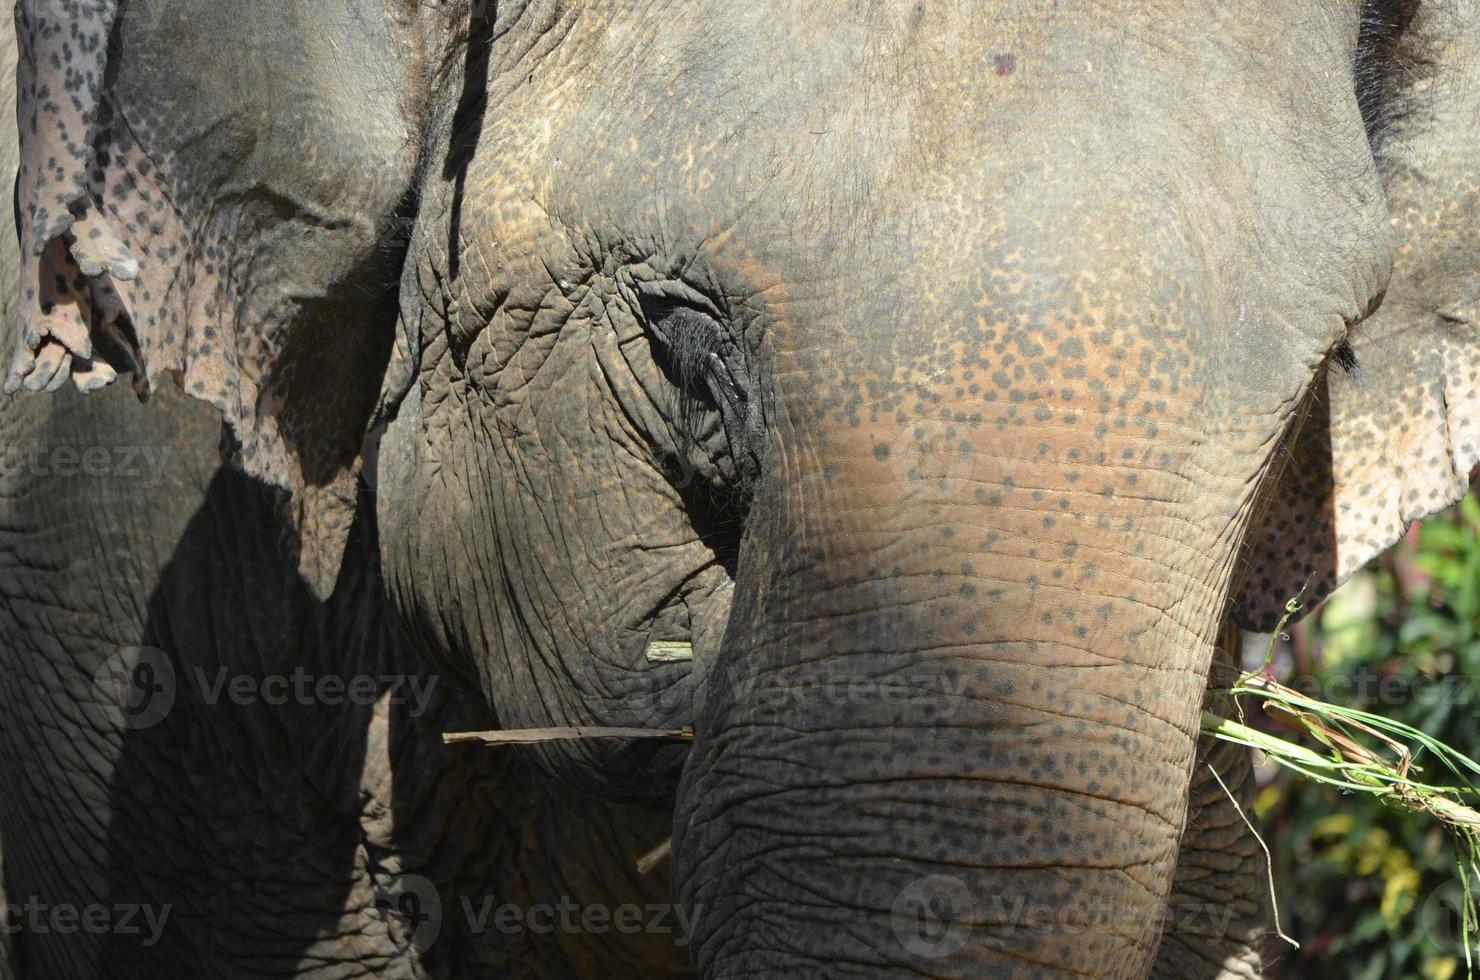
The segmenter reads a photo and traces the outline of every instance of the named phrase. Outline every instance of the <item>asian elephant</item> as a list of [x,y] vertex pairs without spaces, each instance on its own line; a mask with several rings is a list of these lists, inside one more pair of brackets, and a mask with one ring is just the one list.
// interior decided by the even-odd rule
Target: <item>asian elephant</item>
[[[719,1],[697,8],[603,0],[240,0],[19,0],[18,350],[7,388],[66,392],[10,401],[0,419],[8,445],[159,449],[158,479],[68,477],[30,453],[0,487],[7,791],[0,804],[6,895],[172,907],[160,941],[19,931],[12,951],[20,975],[649,975],[693,967],[700,976],[1258,976],[1266,921],[1263,859],[1233,800],[1250,788],[1250,760],[1196,738],[1214,654],[1243,626],[1270,629],[1295,595],[1307,608],[1421,517],[1460,498],[1479,459],[1480,3],[1468,0],[1291,0],[1285,4]],[[664,903],[667,888],[630,865],[672,828],[674,900],[685,933],[474,929],[465,902]],[[421,715],[387,690],[370,706],[213,704],[186,680],[222,668],[253,675],[307,671],[446,680]],[[440,730],[492,726],[693,729],[693,741],[570,739],[507,752],[443,749]],[[149,727],[106,701],[147,705],[167,673],[179,703]],[[403,901],[412,879],[443,911],[435,941]]]

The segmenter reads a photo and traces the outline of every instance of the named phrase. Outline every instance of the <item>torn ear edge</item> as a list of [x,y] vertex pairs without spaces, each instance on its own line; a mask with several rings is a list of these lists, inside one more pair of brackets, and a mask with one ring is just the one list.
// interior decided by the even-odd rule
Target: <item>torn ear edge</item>
[[1384,311],[1363,326],[1352,341],[1354,363],[1330,363],[1314,383],[1266,478],[1241,555],[1231,605],[1238,624],[1260,633],[1274,630],[1285,613],[1285,602],[1296,597],[1302,614],[1311,610],[1354,573],[1398,541],[1411,523],[1441,511],[1463,499],[1480,458],[1480,350],[1473,324],[1454,315],[1399,308]]
[[128,372],[141,399],[166,379],[221,411],[225,454],[243,472],[285,492],[283,513],[298,570],[315,597],[326,599],[335,586],[357,504],[361,454],[390,352],[390,336],[359,336],[350,345],[323,325],[305,330],[269,316],[252,321],[237,305],[222,265],[228,258],[174,209],[169,176],[119,122],[105,90],[106,61],[116,12],[114,0],[61,4],[51,0],[21,0],[17,10],[20,165],[16,195],[22,257],[16,352],[4,390],[53,391],[70,380],[83,392],[95,391]]

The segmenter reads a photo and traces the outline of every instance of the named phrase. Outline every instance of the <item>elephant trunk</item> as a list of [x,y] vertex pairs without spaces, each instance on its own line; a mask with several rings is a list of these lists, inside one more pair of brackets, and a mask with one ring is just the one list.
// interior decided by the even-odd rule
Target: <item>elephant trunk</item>
[[[1142,976],[1154,955],[1182,831],[1200,702],[1232,558],[1241,495],[1211,478],[1195,496],[1175,474],[1206,463],[1183,424],[1191,404],[1162,402],[1127,426],[1072,398],[1024,412],[1031,424],[996,425],[981,403],[911,385],[898,411],[819,405],[815,396],[781,390],[773,458],[756,496],[725,642],[697,697],[697,739],[678,795],[676,873],[702,975],[817,975],[818,968],[845,962],[864,975],[976,976],[1037,967],[1105,976]],[[888,384],[858,382],[878,395]]]

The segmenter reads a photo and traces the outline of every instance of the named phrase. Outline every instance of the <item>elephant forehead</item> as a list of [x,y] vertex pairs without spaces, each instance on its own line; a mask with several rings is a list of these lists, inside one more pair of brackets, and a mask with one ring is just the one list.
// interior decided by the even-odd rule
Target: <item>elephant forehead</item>
[[1178,35],[1148,30],[1146,9],[1128,8],[1117,20],[1003,9],[993,16],[957,10],[954,4],[872,5],[866,12],[827,5],[729,5],[707,17],[666,18],[597,3],[583,6],[558,26],[559,41],[530,54],[532,42],[517,26],[500,37],[491,60],[490,109],[470,174],[489,198],[511,202],[493,236],[511,240],[556,229],[586,243],[643,258],[669,256],[676,266],[725,246],[759,286],[855,278],[860,267],[914,278],[921,301],[957,302],[956,285],[1009,246],[1076,261],[1080,268],[1133,258],[1147,280],[1216,270],[1254,306],[1317,309],[1328,318],[1360,312],[1383,263],[1382,205],[1349,81],[1347,8],[1296,11],[1308,27],[1298,39],[1274,43],[1268,30],[1226,13],[1160,12],[1186,29]]

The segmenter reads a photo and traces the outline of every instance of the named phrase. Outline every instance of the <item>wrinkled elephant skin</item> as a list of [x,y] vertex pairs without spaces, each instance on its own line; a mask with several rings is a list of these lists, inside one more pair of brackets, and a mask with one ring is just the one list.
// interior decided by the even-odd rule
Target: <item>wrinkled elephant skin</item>
[[[327,950],[373,974],[506,975],[540,955],[567,972],[694,968],[702,976],[1258,976],[1266,916],[1260,855],[1233,802],[1252,786],[1248,757],[1196,738],[1214,657],[1236,655],[1238,626],[1270,629],[1293,595],[1311,604],[1420,518],[1458,499],[1480,454],[1480,274],[1480,4],[1327,0],[1254,6],[721,3],[697,11],[614,3],[94,3],[79,34],[57,32],[52,2],[21,0],[19,332],[10,387],[92,391],[31,412],[48,439],[90,439],[84,408],[133,384],[185,418],[173,381],[221,415],[227,497],[172,509],[147,492],[118,506],[104,490],[48,503],[5,495],[23,566],[48,570],[77,548],[117,580],[153,583],[126,613],[12,582],[4,589],[25,665],[80,656],[80,671],[139,631],[176,672],[237,658],[425,674],[451,687],[435,718],[194,710],[103,773],[136,763],[134,820],[232,759],[239,806],[327,861],[303,864],[289,839],[239,847],[207,821],[170,830],[237,855],[219,917],[188,913],[152,955],[161,974],[192,959],[229,973],[258,927],[303,971]],[[374,883],[423,875],[444,907],[525,881],[532,899],[578,867],[605,902],[666,887],[632,876],[629,858],[665,833],[669,811],[683,940],[592,929],[542,945],[410,938],[394,955],[362,918]],[[135,895],[205,910],[199,862],[151,876],[117,853],[60,858],[1,807],[6,885],[86,895],[94,874]],[[438,728],[482,718],[506,727],[694,728],[694,739],[548,741],[501,765],[436,745]],[[319,760],[287,773],[263,760],[306,737]],[[72,774],[35,795],[65,817],[82,781]],[[484,834],[525,841],[457,874]],[[566,805],[576,852],[537,828]],[[393,817],[362,801],[394,776]],[[205,480],[198,439],[176,480]],[[129,825],[141,847],[165,847],[164,830]],[[245,539],[218,515],[240,512],[259,530]],[[158,427],[152,408],[129,407],[126,425]],[[80,829],[101,851],[116,831]]]

